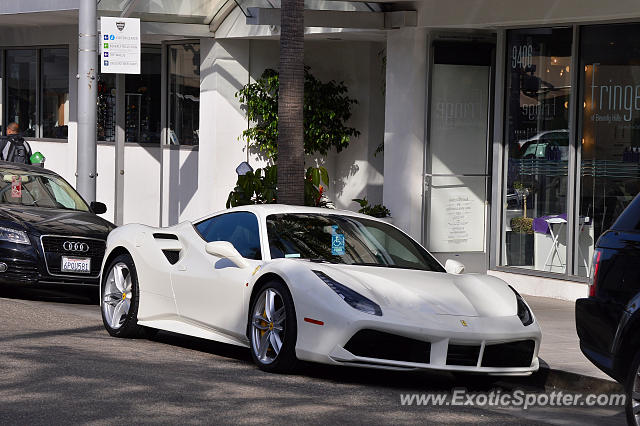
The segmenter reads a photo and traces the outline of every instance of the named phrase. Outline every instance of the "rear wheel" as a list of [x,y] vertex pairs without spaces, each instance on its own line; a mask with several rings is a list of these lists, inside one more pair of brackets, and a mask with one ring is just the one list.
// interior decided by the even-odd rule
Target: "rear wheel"
[[129,254],[124,254],[115,258],[105,269],[101,285],[101,308],[103,323],[110,335],[116,337],[135,337],[143,335],[144,329],[137,324],[137,317],[139,301],[139,286],[135,266],[133,260]]
[[272,281],[265,284],[260,290],[257,297],[253,301],[250,311],[250,320],[249,335],[253,360],[260,369],[270,372],[287,372],[293,370],[297,362],[295,354],[295,348],[297,336],[297,329],[296,318],[293,300],[286,285],[278,281]]

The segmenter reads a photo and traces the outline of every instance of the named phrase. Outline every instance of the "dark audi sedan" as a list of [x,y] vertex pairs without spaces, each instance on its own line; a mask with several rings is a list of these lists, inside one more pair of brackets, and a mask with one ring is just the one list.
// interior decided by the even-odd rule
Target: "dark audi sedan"
[[69,285],[84,286],[92,295],[98,285],[98,278],[105,249],[107,235],[116,226],[96,215],[106,211],[105,204],[93,202],[89,206],[68,182],[55,173],[40,167],[0,162],[0,284],[12,284],[44,287],[58,285]]
[[623,212],[609,230],[602,234],[596,245],[591,269],[590,280],[589,297],[577,300],[575,310],[577,331],[582,352],[599,368],[624,385],[627,392],[627,417],[630,424],[640,424],[640,196],[637,196]]

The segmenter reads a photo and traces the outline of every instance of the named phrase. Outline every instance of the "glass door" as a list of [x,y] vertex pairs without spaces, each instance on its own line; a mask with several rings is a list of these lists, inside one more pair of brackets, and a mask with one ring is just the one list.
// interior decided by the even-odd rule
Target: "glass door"
[[490,44],[441,43],[434,45],[434,62],[432,69],[429,109],[430,113],[425,186],[425,245],[442,263],[448,258],[453,258],[465,264],[467,272],[485,272],[487,267],[486,251],[488,206],[489,171],[488,153],[492,57],[494,46]]
[[569,183],[570,127],[569,107],[571,103],[571,72],[572,28],[533,28],[508,31],[507,36],[505,147],[505,171],[502,225],[501,230],[502,252],[501,266],[562,274],[566,273],[569,223]]

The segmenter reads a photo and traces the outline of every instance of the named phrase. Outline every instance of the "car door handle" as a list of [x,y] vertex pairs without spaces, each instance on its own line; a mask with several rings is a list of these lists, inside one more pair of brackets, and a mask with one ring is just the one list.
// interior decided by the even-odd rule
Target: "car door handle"
[[186,266],[182,265],[180,265],[177,267],[178,271],[185,271],[187,270]]

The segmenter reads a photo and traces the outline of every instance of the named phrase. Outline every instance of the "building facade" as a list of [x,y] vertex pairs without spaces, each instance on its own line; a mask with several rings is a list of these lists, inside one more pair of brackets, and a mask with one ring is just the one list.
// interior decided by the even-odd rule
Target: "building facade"
[[[570,299],[586,295],[594,242],[639,191],[640,135],[640,13],[636,1],[620,0],[612,4],[589,0],[541,0],[535,3],[509,0],[427,0],[397,3],[365,2],[328,2],[316,0],[306,2],[305,62],[319,79],[343,81],[357,101],[350,124],[361,132],[346,151],[308,160],[309,164],[324,164],[331,177],[328,195],[339,208],[357,209],[352,199],[366,197],[373,203],[383,203],[392,211],[393,221],[442,259],[454,258],[463,262],[471,272],[487,272],[500,276],[524,293]],[[110,207],[106,217],[123,223],[171,224],[222,209],[236,180],[235,167],[246,159],[256,168],[264,164],[239,137],[249,124],[236,92],[278,63],[278,2],[256,1],[220,2],[213,0],[130,2],[101,0],[98,4],[98,15],[115,17],[125,12],[140,18],[143,45],[141,75],[98,74],[98,163],[97,198]],[[74,183],[76,167],[78,12],[77,0],[44,1],[26,0],[21,2],[0,1],[1,120],[3,129],[12,121],[18,122],[25,137],[47,157],[47,166]],[[116,137],[124,137],[124,150],[116,150]]]

